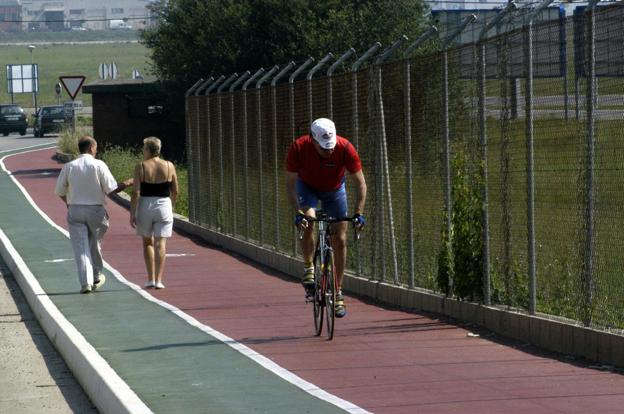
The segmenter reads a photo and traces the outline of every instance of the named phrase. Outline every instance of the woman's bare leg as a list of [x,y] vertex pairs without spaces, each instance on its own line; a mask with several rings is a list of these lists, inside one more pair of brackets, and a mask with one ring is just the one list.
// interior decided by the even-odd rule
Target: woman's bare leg
[[155,237],[155,244],[154,248],[155,256],[155,271],[156,283],[162,283],[162,279],[164,271],[165,260],[166,252],[166,238]]
[[143,247],[144,259],[147,271],[148,281],[153,283],[155,279],[155,272],[154,243],[154,239],[151,237],[143,237]]

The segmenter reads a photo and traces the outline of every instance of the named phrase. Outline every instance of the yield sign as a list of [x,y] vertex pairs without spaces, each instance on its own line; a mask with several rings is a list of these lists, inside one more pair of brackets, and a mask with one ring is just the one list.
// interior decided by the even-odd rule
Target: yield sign
[[86,78],[83,76],[60,76],[59,79],[64,88],[71,98],[73,100],[74,100]]

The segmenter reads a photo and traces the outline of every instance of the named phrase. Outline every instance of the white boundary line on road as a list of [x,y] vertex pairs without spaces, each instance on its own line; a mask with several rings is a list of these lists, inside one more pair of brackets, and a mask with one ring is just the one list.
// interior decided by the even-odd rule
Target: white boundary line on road
[[[2,229],[0,229],[0,253],[11,270],[30,306],[47,335],[57,348],[93,403],[97,406],[98,410],[105,413],[132,413],[140,414],[152,412],[88,341],[84,337],[63,315],[43,289],[22,258]],[[51,221],[36,205],[28,193],[6,168],[4,162],[5,158],[15,155],[36,151],[32,150],[9,155],[0,158],[0,166],[15,183],[31,205],[49,222]]]
[[[129,281],[114,268],[105,262],[106,267],[120,282],[125,284],[146,299],[161,306],[170,311],[191,325],[214,337],[283,379],[310,394],[318,398],[334,405],[352,414],[370,414],[370,412],[350,402],[332,394],[307,381],[245,345],[240,343],[224,334],[201,322],[172,305],[156,298],[136,284]],[[20,155],[26,152],[40,151],[40,149],[8,155],[0,159],[0,166],[11,178],[35,210],[53,227],[69,238],[68,232],[50,219],[36,204],[25,189],[11,174],[4,165],[4,159],[14,155]]]
[[57,144],[53,142],[48,142],[50,143],[45,143],[24,147],[12,149],[4,150],[0,151],[0,154],[11,152],[17,152],[14,154],[10,154],[2,158],[5,158],[9,156],[14,155],[22,154],[26,152],[31,152],[29,151],[21,151],[28,149],[37,148],[37,150],[49,149],[53,148],[57,146]]

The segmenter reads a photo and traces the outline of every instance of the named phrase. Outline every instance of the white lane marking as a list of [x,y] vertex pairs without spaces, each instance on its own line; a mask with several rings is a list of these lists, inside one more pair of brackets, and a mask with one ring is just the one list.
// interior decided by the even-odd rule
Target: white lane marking
[[56,259],[44,260],[45,263],[59,263],[68,261],[72,261],[75,259],[69,258],[64,258],[62,259]]
[[[29,146],[24,147],[5,150],[0,151],[0,155],[1,154],[9,152],[25,150],[25,149],[38,148],[38,150],[48,149],[57,147],[57,144],[52,142],[53,143],[45,143]],[[31,152],[29,151],[25,151],[23,152],[19,152],[19,154],[22,154],[26,152]],[[7,174],[11,175],[8,171]],[[18,155],[16,154],[11,154],[14,155]]]
[[[146,299],[167,309],[191,325],[214,337],[288,382],[308,393],[320,399],[330,403],[350,413],[357,414],[371,414],[370,412],[350,402],[332,394],[311,383],[282,367],[268,358],[207,325],[206,325],[172,305],[154,297],[138,285],[129,281],[118,271],[105,261],[104,265],[118,280],[137,292]],[[10,176],[22,193],[37,212],[53,227],[69,238],[69,233],[50,219],[35,203],[26,190],[14,177]],[[4,171],[8,172],[4,164],[4,159],[16,155],[24,153],[9,155],[0,159],[0,165]]]
[[166,253],[166,257],[189,257],[194,256],[197,254],[189,253]]

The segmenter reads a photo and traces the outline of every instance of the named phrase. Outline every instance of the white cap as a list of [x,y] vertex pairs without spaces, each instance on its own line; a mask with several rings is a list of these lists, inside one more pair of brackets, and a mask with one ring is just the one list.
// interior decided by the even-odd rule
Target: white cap
[[329,119],[325,118],[319,118],[314,121],[311,125],[311,130],[312,136],[319,144],[323,149],[333,149],[336,145],[337,140],[336,135],[336,130],[334,122]]

